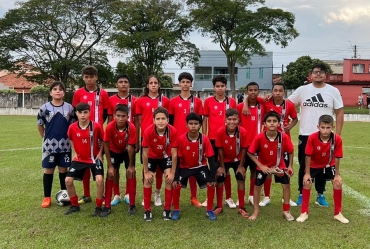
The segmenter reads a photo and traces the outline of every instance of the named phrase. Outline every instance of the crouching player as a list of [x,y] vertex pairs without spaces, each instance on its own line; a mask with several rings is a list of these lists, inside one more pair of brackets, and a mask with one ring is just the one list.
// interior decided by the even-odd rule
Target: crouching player
[[[189,113],[186,117],[188,132],[179,137],[174,147],[178,154],[179,160],[179,164],[176,169],[175,179],[173,185],[173,200],[174,210],[172,214],[172,220],[178,220],[180,216],[180,197],[181,187],[186,188],[189,177],[193,176],[197,179],[198,184],[201,189],[207,187],[207,207],[206,216],[211,220],[216,220],[216,217],[212,209],[215,192],[215,187],[216,177],[215,179],[216,168],[213,149],[208,137],[199,132],[202,123],[202,119],[197,113]],[[210,166],[210,170],[207,166],[207,159]]]
[[135,200],[136,196],[135,158],[136,132],[134,124],[128,121],[129,115],[129,110],[127,105],[119,104],[115,106],[114,117],[114,121],[109,123],[106,128],[104,136],[104,149],[108,165],[108,169],[105,190],[105,207],[100,215],[100,216],[105,217],[111,213],[111,204],[112,190],[113,186],[119,182],[119,174],[120,164],[125,163],[128,190],[130,205],[128,213],[131,214],[135,214],[136,212]]
[[308,218],[310,193],[313,181],[318,176],[323,175],[327,180],[331,180],[333,187],[334,211],[334,219],[344,223],[350,223],[342,214],[342,180],[339,171],[340,158],[343,158],[342,141],[340,136],[332,132],[334,125],[333,117],[329,115],[323,115],[319,118],[318,127],[319,131],[314,133],[309,136],[305,150],[306,155],[305,162],[306,167],[303,183],[301,215],[297,219],[298,222],[305,222]]
[[[165,201],[163,215],[163,220],[171,220],[171,214],[170,210],[172,198],[172,183],[174,178],[177,160],[177,151],[173,148],[177,137],[176,130],[173,126],[169,125],[169,114],[166,108],[159,107],[155,110],[153,115],[154,119],[154,124],[151,125],[144,131],[142,144],[143,150],[144,190],[143,188],[144,201],[144,221],[152,221],[151,205],[150,205],[152,193],[152,186],[154,179],[154,174],[159,171],[156,171],[158,166],[163,173],[166,181],[165,194]],[[131,201],[131,194],[130,199]]]
[[65,213],[65,215],[80,211],[76,190],[74,184],[74,180],[82,180],[86,170],[90,169],[97,186],[96,208],[92,215],[95,216],[100,216],[102,209],[104,187],[103,178],[104,171],[102,163],[102,154],[103,146],[100,146],[103,140],[104,134],[102,126],[98,123],[89,120],[90,112],[90,106],[86,103],[82,102],[76,105],[76,114],[78,118],[78,121],[69,126],[68,133],[68,137],[71,144],[73,155],[72,164],[68,171],[66,179],[66,184],[69,197],[70,195],[71,206]]
[[[254,193],[254,213],[248,218],[251,220],[257,219],[259,212],[260,193],[263,185],[266,179],[269,174],[275,174],[275,182],[282,184],[283,192],[283,215],[286,220],[291,221],[295,219],[290,212],[290,178],[293,174],[293,170],[292,166],[293,162],[293,154],[294,148],[289,136],[284,133],[278,131],[277,129],[280,124],[280,118],[279,114],[273,111],[269,111],[264,118],[264,123],[266,130],[256,136],[248,150],[248,156],[257,164],[256,179]],[[284,153],[287,153],[289,158],[288,168],[284,161]],[[255,153],[259,158],[255,157]]]

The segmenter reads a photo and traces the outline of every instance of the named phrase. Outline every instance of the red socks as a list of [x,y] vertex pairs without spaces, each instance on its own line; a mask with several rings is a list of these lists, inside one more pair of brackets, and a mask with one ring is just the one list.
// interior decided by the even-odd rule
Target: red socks
[[191,194],[190,198],[191,200],[194,196],[196,199],[197,195],[197,185],[196,178],[194,176],[190,176],[189,178],[190,194]]
[[95,200],[96,204],[96,207],[101,207],[104,201],[104,199],[103,198],[99,199],[101,198],[96,198],[96,202]]
[[223,204],[222,200],[223,198],[223,188],[225,187],[221,186],[220,187],[216,187],[216,191],[217,203],[217,207],[218,207],[222,208]]
[[[119,183],[115,184],[117,183],[113,183],[113,191],[114,195],[120,195],[120,192]],[[126,193],[127,191],[127,181],[126,183]]]
[[255,178],[251,179],[250,178],[250,183],[249,196],[253,196],[254,194],[255,180]]
[[334,208],[334,215],[335,215],[339,214],[342,210],[342,189],[333,189]]
[[161,167],[157,167],[156,170],[156,189],[161,189],[163,180],[163,173],[160,168]]
[[[150,206],[152,191],[152,187],[146,188],[145,186],[143,192],[144,196],[144,209],[145,211],[149,210],[150,212],[151,208]],[[131,195],[130,198],[131,200]]]
[[105,207],[110,208],[111,206],[111,201],[112,193],[112,189],[114,182],[113,180],[106,179],[105,186]]
[[177,188],[174,188],[173,191],[173,199],[172,199],[174,207],[174,211],[179,210],[181,209],[179,209],[180,203],[180,199],[181,185],[177,185]]
[[303,188],[302,191],[302,200],[301,213],[309,213],[309,206],[310,194],[311,190]]
[[77,196],[70,197],[70,201],[72,206],[77,206],[78,207],[79,206],[78,201],[78,196],[76,195]]
[[91,196],[90,191],[90,178],[91,174],[90,169],[86,169],[84,173],[83,180],[83,189],[84,195],[85,197],[89,197]]
[[164,210],[170,210],[172,202],[172,198],[173,192],[172,190],[165,189],[165,199]]
[[272,178],[267,178],[264,183],[264,196],[266,197],[270,197],[271,187],[272,182]]
[[[128,178],[127,180],[128,192],[129,196],[130,206],[134,206],[136,201],[136,178]],[[149,195],[149,201],[151,200],[150,197],[152,195]],[[150,206],[150,201],[149,204]]]
[[212,185],[207,185],[207,211],[212,211],[213,207],[213,203],[215,194],[215,187],[210,186]]
[[290,204],[283,204],[283,209],[284,213],[285,211],[289,211],[290,209]]
[[226,199],[232,198],[231,197],[232,194],[230,193],[232,192],[231,187],[231,178],[230,174],[226,174],[225,180],[224,182],[226,197]]
[[239,208],[244,208],[245,204],[244,195],[245,197],[245,190],[238,190],[238,196],[239,204]]

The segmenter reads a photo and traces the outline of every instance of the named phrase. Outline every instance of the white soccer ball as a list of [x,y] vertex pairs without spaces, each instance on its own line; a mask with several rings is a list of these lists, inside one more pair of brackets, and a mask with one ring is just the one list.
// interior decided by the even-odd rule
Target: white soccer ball
[[70,200],[67,190],[61,190],[59,191],[58,191],[55,197],[56,203],[57,205],[64,206],[70,205]]

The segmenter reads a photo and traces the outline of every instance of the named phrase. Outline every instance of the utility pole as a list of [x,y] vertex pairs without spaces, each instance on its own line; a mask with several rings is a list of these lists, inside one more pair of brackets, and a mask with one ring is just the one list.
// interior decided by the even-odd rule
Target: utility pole
[[357,47],[358,46],[354,45],[354,58],[357,58]]

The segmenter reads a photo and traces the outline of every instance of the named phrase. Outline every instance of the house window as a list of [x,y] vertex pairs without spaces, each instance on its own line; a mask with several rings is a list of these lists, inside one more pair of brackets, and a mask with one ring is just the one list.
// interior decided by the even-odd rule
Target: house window
[[357,73],[365,73],[365,64],[352,64],[352,72],[356,74]]
[[[251,69],[249,68],[247,68],[246,71],[246,79],[250,79],[251,75],[251,71],[250,73]],[[370,66],[369,69],[370,71]]]
[[259,68],[259,79],[263,79],[263,68]]

